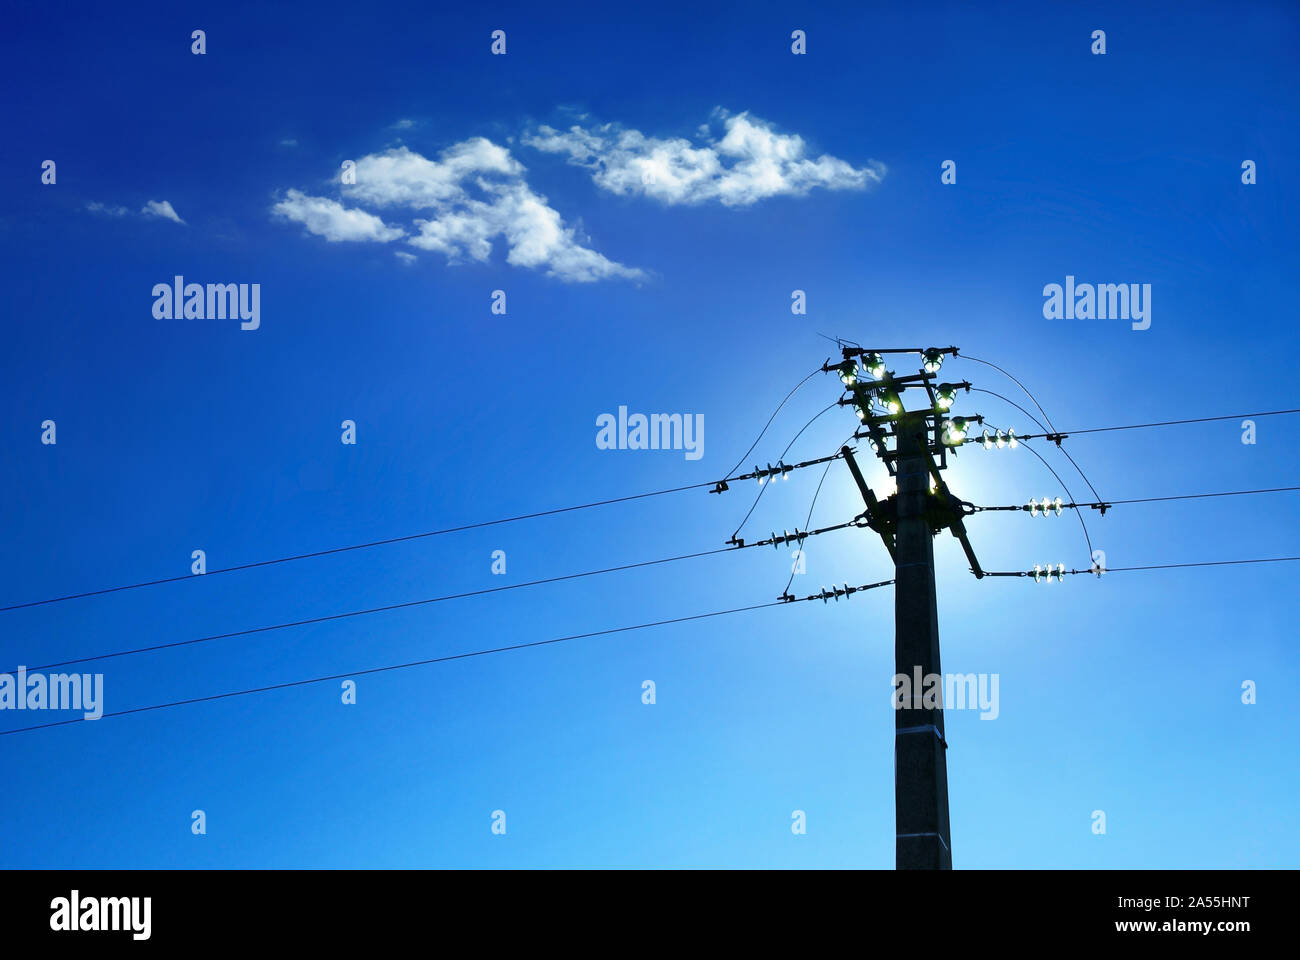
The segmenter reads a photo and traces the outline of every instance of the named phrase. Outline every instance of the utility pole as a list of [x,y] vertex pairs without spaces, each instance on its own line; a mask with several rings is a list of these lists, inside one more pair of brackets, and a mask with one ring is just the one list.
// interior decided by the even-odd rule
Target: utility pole
[[[854,436],[868,441],[896,481],[896,493],[882,500],[873,495],[848,445],[840,450],[866,503],[865,525],[879,534],[895,565],[895,746],[896,864],[898,869],[952,869],[943,698],[944,684],[940,658],[933,536],[947,527],[960,542],[976,577],[985,576],[967,537],[961,517],[974,508],[952,495],[939,472],[946,466],[948,452],[966,441],[968,425],[984,418],[947,417],[960,389],[970,390],[970,383],[933,383],[946,353],[957,354],[956,348],[866,350],[858,347],[843,347],[843,363],[822,365],[825,372],[838,372],[848,395],[838,402],[854,408],[865,428]],[[924,368],[918,375],[894,376],[883,354],[921,353]],[[926,408],[907,411],[901,396],[908,390],[925,392]]]
[[943,677],[941,668],[932,534],[929,521],[930,479],[925,442],[927,427],[924,417],[908,412],[900,418],[897,431],[897,524],[895,540],[895,675],[906,677],[911,691],[911,705],[896,710],[895,755],[896,862],[899,869],[952,869],[943,706],[926,709],[920,705],[924,678]]

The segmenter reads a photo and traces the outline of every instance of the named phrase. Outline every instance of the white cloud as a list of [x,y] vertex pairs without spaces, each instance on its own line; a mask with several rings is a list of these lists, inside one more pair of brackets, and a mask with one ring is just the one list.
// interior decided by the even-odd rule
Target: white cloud
[[718,110],[724,133],[717,139],[707,125],[700,128],[700,144],[683,138],[660,139],[610,123],[587,128],[576,124],[563,132],[544,125],[522,138],[524,143],[545,152],[567,155],[568,162],[590,170],[597,186],[617,194],[644,194],[668,204],[697,204],[715,200],[727,206],[747,206],[766,198],[780,195],[801,196],[816,188],[861,190],[884,179],[885,165],[870,160],[861,169],[828,154],[810,158],[801,136],[776,133],[769,123],[744,113],[733,115]]
[[165,219],[181,224],[185,223],[176,212],[169,201],[165,200],[159,201],[152,200],[147,202],[140,212],[143,216]]
[[406,235],[401,228],[387,226],[380,217],[359,209],[348,209],[337,201],[327,198],[309,196],[290,188],[284,198],[273,206],[273,213],[288,220],[300,223],[311,233],[322,237],[329,242],[353,241],[358,242],[388,242]]
[[511,265],[530,268],[544,268],[548,274],[573,282],[589,282],[610,278],[638,279],[644,276],[643,271],[614,262],[580,243],[573,228],[565,226],[559,213],[524,183],[519,182],[490,188],[488,200],[466,199],[432,219],[416,219],[419,234],[408,241],[414,246],[443,253],[453,263],[467,258],[482,262],[491,255],[493,237],[504,236],[509,249],[506,259]]
[[408,266],[414,264],[417,259],[416,255],[400,250],[395,252],[395,257],[404,265]]
[[361,158],[356,165],[356,184],[343,187],[346,194],[362,202],[383,206],[401,205],[417,208],[434,208],[465,197],[464,182],[470,176],[521,178],[525,168],[510,156],[509,151],[483,138],[473,138],[443,150],[440,160],[430,160],[404,146]]
[[122,217],[127,215],[130,211],[124,206],[115,206],[109,205],[96,201],[86,203],[86,209],[93,213],[115,217]]
[[[415,248],[440,253],[451,263],[489,261],[497,238],[505,240],[507,264],[539,270],[568,282],[589,282],[609,278],[639,279],[645,276],[641,270],[624,266],[583,245],[576,230],[524,181],[525,167],[512,157],[509,150],[483,138],[473,138],[447,148],[433,160],[402,146],[356,160],[356,183],[341,186],[344,197],[358,204],[385,209],[403,208],[423,214],[413,218],[407,243]],[[388,241],[406,235],[406,231],[384,225],[380,217],[360,209],[346,210],[341,203],[289,190],[286,199],[275,205],[276,213],[307,224],[309,230],[332,240],[354,239]],[[343,216],[365,218],[370,230],[354,236],[338,227]],[[361,221],[350,219],[347,224],[359,227]]]

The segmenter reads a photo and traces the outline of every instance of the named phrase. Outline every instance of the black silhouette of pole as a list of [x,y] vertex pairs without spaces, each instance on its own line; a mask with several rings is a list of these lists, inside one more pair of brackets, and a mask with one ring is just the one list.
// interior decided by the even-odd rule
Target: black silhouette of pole
[[[895,769],[896,833],[896,863],[898,869],[948,869],[952,868],[942,689],[932,531],[927,516],[930,474],[926,458],[924,413],[903,414],[897,427],[897,527],[895,543],[895,673],[907,676],[912,699],[896,712]],[[921,702],[925,677],[939,677],[935,707],[927,709]]]

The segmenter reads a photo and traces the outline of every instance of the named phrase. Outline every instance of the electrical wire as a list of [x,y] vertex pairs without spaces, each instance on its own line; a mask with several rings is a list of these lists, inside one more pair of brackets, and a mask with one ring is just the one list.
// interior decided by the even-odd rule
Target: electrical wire
[[[811,518],[822,487],[827,476],[831,465],[835,461],[831,460],[827,464],[822,476],[819,481],[811,501],[807,517],[804,526],[808,527],[811,522]],[[792,565],[791,573],[782,595],[786,597],[795,575],[795,565]],[[837,449],[841,448],[856,436],[856,431],[838,445]]]
[[[190,580],[383,546],[522,521],[709,487],[719,488],[725,483],[754,478],[752,473],[720,480],[691,484],[468,524],[291,555],[208,570],[202,575],[191,574],[136,582],[42,599],[0,606],[0,613]],[[1069,434],[1079,434],[1300,413],[1300,409],[1281,410],[1077,430]],[[1064,436],[1044,434],[1016,438],[1026,440]],[[820,367],[797,385],[795,391],[820,371]],[[993,364],[962,354],[966,358],[1000,369]],[[754,448],[753,446],[729,473],[733,473]],[[965,443],[978,443],[980,438],[968,438]],[[811,466],[822,461],[813,461],[801,466]]]
[[[1040,438],[1053,439],[1059,436],[1063,438],[1074,435],[1188,424],[1294,414],[1300,413],[1300,408],[1280,410],[1175,420],[1065,431],[1061,431],[1051,434],[1042,434]],[[1036,439],[1040,437],[1032,434],[1017,439]]]
[[[539,579],[501,586],[396,603],[375,607],[263,626],[196,638],[116,651],[28,667],[29,670],[43,670],[193,645],[197,644],[346,619],[361,616],[510,591],[629,570],[693,559],[754,547],[772,545],[770,540],[711,549],[704,551]],[[812,536],[847,528],[853,523],[846,523],[816,531],[806,531],[803,536]]]
[[[97,720],[155,711],[314,684],[423,666],[560,643],[712,618],[818,599],[828,600],[833,596],[823,589],[822,593],[791,600],[781,600],[718,611],[529,642],[353,671],[191,698],[103,713]],[[1,731],[0,736],[87,722],[88,718],[84,716]],[[833,597],[874,589],[892,584],[892,580],[845,589]]]
[[[203,574],[193,574],[148,580],[32,601],[0,606],[0,613],[190,580],[366,549],[429,538],[604,506],[618,504],[707,487],[724,488],[725,483],[755,478],[756,474],[747,474],[718,481],[708,481],[563,507],[406,535],[376,540],[208,570]],[[788,466],[792,470],[819,464],[824,461],[818,460],[813,462]]]
[[[1226,566],[1265,563],[1289,562],[1300,561],[1300,556],[1293,557],[1266,558],[1220,561],[1207,561],[1183,563],[1146,565],[1114,568],[1104,568],[1103,572],[1141,571],[1163,569],[1178,569],[1195,567]],[[1086,573],[1092,571],[1077,571],[1081,573]]]
[[[1236,496],[1300,491],[1300,486],[1285,487],[1206,493],[1136,498],[1086,503],[1062,503],[1062,509],[1107,508],[1117,505],[1122,505]],[[974,506],[975,512],[1000,511],[1025,511],[1030,509],[1024,505],[1014,506]]]
[[[1107,574],[1117,572],[1144,571],[1169,569],[1275,563],[1300,561],[1300,555],[1291,557],[1259,558],[1236,560],[1156,564],[1121,567],[1111,567],[1052,571],[1052,576],[1090,574]],[[985,576],[1002,577],[1033,577],[1036,571],[985,571]]]
[[1003,395],[987,389],[972,386],[970,391],[988,394],[1001,400],[1014,407],[1027,417],[1037,426],[1042,430],[1047,431],[1049,428],[1041,421],[1019,404]]
[[[1052,474],[1065,491],[1067,496],[1073,501],[1073,496],[1068,487],[1047,461],[1030,444],[1025,444],[1024,448],[1030,451]],[[1080,522],[1088,549],[1090,559],[1092,558],[1093,550],[1088,530],[1081,511],[1075,511]]]
[[796,385],[777,406],[749,449],[745,452],[732,469],[728,471],[728,475],[734,473],[749,456],[757,446],[776,417],[784,406],[794,395],[800,389],[810,380],[819,373],[823,372],[821,367],[814,370]]
[[697,558],[735,551],[738,547],[724,547],[700,552],[623,565],[465,592],[415,600],[229,632],[192,639],[165,643],[71,659],[30,667],[29,670],[42,670],[186,646],[284,629],[311,625],[366,615],[497,593],[621,571]]
[[1054,425],[1036,398],[1023,383],[1003,368],[991,362],[962,353],[957,353],[955,355],[993,368],[1014,382],[1026,395],[1037,408],[1050,428],[1055,431]]
[[[778,459],[778,463],[782,462],[785,456],[793,446],[798,439],[815,421],[838,405],[838,401],[829,405],[814,416],[799,430],[787,445]],[[733,539],[738,535],[753,513],[766,490],[772,485],[769,481],[761,485],[758,493],[746,514],[731,536]]]
[[[1049,429],[1040,421],[1018,404],[1006,397],[993,391],[982,388],[972,387],[972,391],[985,393],[1000,399],[1014,407],[1030,418],[1040,429],[1045,430]],[[1093,494],[1100,500],[1101,496],[1079,465],[1064,447],[1057,445],[1060,452],[1065,455]]]

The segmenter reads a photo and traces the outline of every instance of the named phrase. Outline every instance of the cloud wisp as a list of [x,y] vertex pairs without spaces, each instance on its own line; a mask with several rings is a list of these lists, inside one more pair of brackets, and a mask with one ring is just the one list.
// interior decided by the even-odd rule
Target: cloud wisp
[[164,219],[184,225],[185,221],[179,216],[169,201],[165,200],[158,201],[152,200],[147,202],[140,212],[143,216]]
[[[186,225],[185,221],[179,216],[169,201],[165,200],[150,200],[138,211],[138,215],[142,217],[168,220],[177,224]],[[123,218],[131,215],[133,211],[122,205],[107,204],[97,201],[91,201],[86,204],[86,210],[94,214],[116,218]]]

